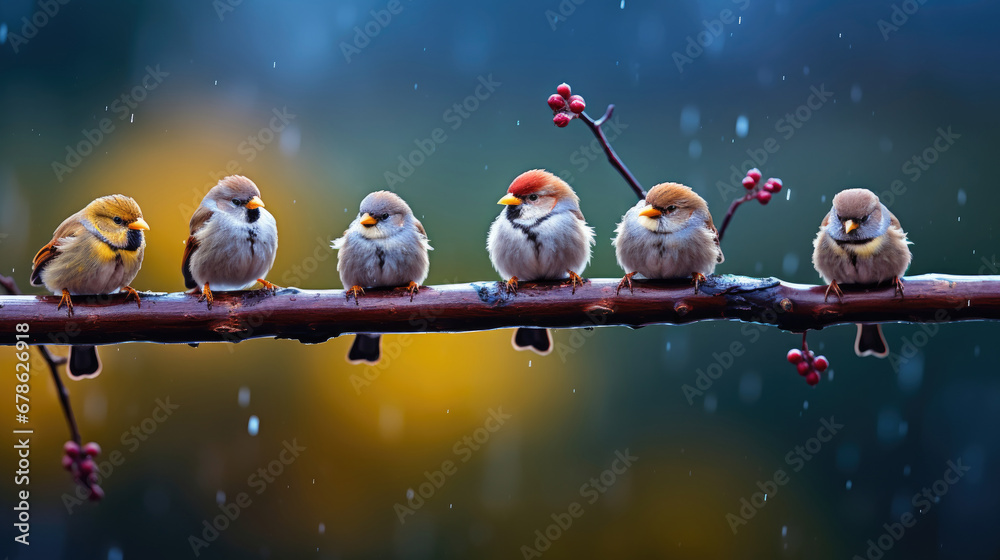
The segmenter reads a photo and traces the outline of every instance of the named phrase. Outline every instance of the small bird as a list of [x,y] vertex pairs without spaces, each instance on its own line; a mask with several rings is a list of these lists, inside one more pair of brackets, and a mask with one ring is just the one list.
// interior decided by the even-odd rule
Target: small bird
[[[518,281],[569,279],[574,294],[577,285],[585,282],[580,276],[589,262],[594,241],[594,230],[587,225],[579,206],[579,198],[566,182],[549,172],[536,169],[520,174],[510,185],[505,196],[497,203],[506,206],[492,224],[489,231],[487,245],[492,265],[505,281],[504,287],[508,293],[516,293]],[[530,349],[542,355],[550,353],[552,349],[552,338],[548,329],[532,328],[519,328],[514,333],[512,344],[516,350]]]
[[[332,247],[339,251],[337,269],[349,300],[353,295],[357,306],[359,296],[364,293],[364,288],[387,287],[405,287],[411,301],[429,272],[428,251],[432,250],[423,226],[403,199],[391,191],[377,191],[369,194],[362,200],[358,215],[341,237],[333,241]],[[349,363],[377,363],[380,358],[380,335],[368,334],[357,334],[347,357]]]
[[[57,309],[66,304],[69,316],[74,314],[71,295],[109,294],[120,290],[134,298],[141,308],[139,293],[129,285],[140,271],[146,243],[143,232],[149,229],[135,200],[123,195],[111,195],[95,199],[83,209],[64,220],[55,231],[52,240],[35,254],[30,281],[31,285],[44,286],[53,293],[62,296]],[[98,376],[102,367],[96,348],[92,346],[71,346],[67,363],[67,373],[74,378],[90,378]]]
[[705,276],[713,273],[716,265],[724,262],[717,231],[705,200],[687,186],[675,183],[662,183],[651,188],[645,199],[629,209],[617,227],[614,242],[618,264],[627,272],[618,287],[618,291],[627,286],[632,291],[632,278],[637,275],[650,279],[667,279],[691,276],[697,293],[699,283],[706,280]]
[[[814,243],[813,264],[818,273],[829,285],[826,291],[825,299],[833,292],[839,299],[843,294],[837,283],[871,284],[892,281],[896,292],[903,296],[903,285],[900,278],[909,266],[912,256],[908,246],[909,242],[896,217],[883,205],[875,194],[867,189],[856,188],[842,191],[834,197],[832,208],[823,221]],[[855,352],[860,356],[874,355],[880,357],[888,356],[888,347],[879,324],[858,324]]]
[[190,221],[190,235],[186,242],[182,262],[182,272],[187,289],[201,290],[199,301],[206,301],[210,309],[214,300],[212,290],[225,291],[246,289],[258,282],[267,290],[275,291],[278,287],[264,279],[274,263],[278,242],[276,220],[265,208],[258,188],[248,177],[233,175],[224,178],[206,194]]

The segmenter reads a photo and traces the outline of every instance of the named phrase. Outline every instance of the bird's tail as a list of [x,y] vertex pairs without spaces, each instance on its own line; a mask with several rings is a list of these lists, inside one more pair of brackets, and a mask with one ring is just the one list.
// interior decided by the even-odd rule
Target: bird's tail
[[519,351],[526,350],[531,350],[541,355],[548,355],[552,350],[552,340],[551,333],[548,329],[523,327],[517,329],[513,335],[512,344],[515,349]]
[[95,346],[71,346],[67,363],[67,374],[74,379],[92,378],[96,377],[101,373],[102,365],[97,350]]
[[858,356],[863,357],[871,355],[880,358],[885,358],[888,354],[888,346],[882,331],[880,324],[861,324],[857,324],[858,330],[855,345],[855,351]]
[[380,335],[357,334],[347,356],[347,361],[352,364],[366,363],[371,364],[376,364],[380,360],[381,348]]

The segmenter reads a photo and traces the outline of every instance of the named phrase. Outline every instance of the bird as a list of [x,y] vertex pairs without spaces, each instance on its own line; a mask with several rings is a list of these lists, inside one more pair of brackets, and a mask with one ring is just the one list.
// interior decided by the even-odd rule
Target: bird
[[[840,299],[843,294],[838,283],[874,284],[890,281],[894,284],[894,294],[904,295],[901,278],[912,260],[908,239],[898,220],[872,191],[860,187],[840,191],[833,199],[832,207],[822,222],[814,242],[813,263],[817,272],[828,284],[824,301],[833,293]],[[888,348],[880,324],[859,324],[854,350],[858,356],[874,355],[881,358],[888,355]]]
[[[108,294],[119,291],[126,291],[126,300],[131,296],[141,308],[141,297],[130,285],[140,270],[146,244],[144,233],[149,228],[136,201],[124,195],[117,194],[98,198],[62,222],[54,232],[52,240],[38,251],[33,260],[30,282],[32,286],[44,286],[54,294],[62,296],[56,310],[65,305],[69,316],[74,314],[72,296]],[[103,368],[95,346],[71,346],[67,363],[67,374],[74,379],[97,377]]]
[[225,291],[246,289],[259,282],[267,291],[275,291],[278,287],[264,279],[274,263],[278,244],[278,236],[275,218],[265,209],[258,187],[248,177],[234,175],[223,178],[208,191],[190,219],[190,235],[186,241],[182,261],[182,273],[186,288],[202,292],[199,301],[206,301],[210,310],[214,300],[212,289]]
[[[407,203],[395,193],[383,190],[370,193],[361,201],[358,214],[341,237],[333,241],[332,247],[338,251],[338,271],[348,300],[353,296],[357,306],[365,288],[388,287],[404,287],[411,301],[430,271],[428,251],[432,250],[424,228]],[[353,364],[365,363],[377,364],[381,355],[381,336],[376,334],[357,333],[346,360]]]
[[[595,244],[593,227],[588,226],[579,206],[579,197],[565,181],[550,172],[540,169],[525,171],[515,178],[498,204],[505,206],[489,229],[487,247],[492,264],[504,281],[500,286],[509,294],[516,294],[518,281],[558,280],[567,278],[574,294],[578,284],[582,285],[584,281],[580,276],[591,259],[591,247]],[[516,350],[532,350],[541,355],[552,352],[552,338],[548,329],[524,327],[516,329],[511,342]]]
[[649,279],[665,279],[691,277],[697,294],[699,284],[715,271],[715,266],[724,262],[717,231],[705,200],[690,188],[681,184],[668,182],[657,185],[650,189],[645,198],[630,208],[616,228],[616,236],[613,240],[618,264],[627,273],[619,284],[616,294],[626,285],[632,292],[632,278],[637,275]]

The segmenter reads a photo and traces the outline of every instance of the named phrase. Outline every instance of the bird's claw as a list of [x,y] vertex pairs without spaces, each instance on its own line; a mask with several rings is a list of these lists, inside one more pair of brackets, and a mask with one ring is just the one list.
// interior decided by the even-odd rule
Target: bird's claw
[[74,314],[73,304],[71,299],[71,295],[67,289],[63,289],[60,301],[57,307],[57,312],[63,305],[67,305],[68,316],[73,316]]
[[134,297],[137,303],[137,307],[141,308],[141,299],[137,290],[136,290],[130,286],[124,286],[121,291],[126,292],[125,299],[126,302],[130,297]]
[[835,280],[832,280],[828,286],[825,293],[824,302],[826,302],[831,292],[836,295],[839,301],[842,302],[843,293],[841,289]]
[[202,288],[200,297],[198,299],[199,302],[206,301],[208,309],[211,310],[212,306],[214,302],[214,297],[210,288],[210,284],[206,282]]
[[410,300],[412,303],[414,296],[418,293],[420,286],[415,281],[411,281],[405,290],[410,296]]
[[899,276],[894,276],[892,281],[894,285],[894,297],[898,293],[901,298],[904,297],[904,286],[902,281]]
[[256,281],[262,285],[263,289],[269,291],[273,293],[280,289],[280,287],[262,278],[258,278]]
[[697,296],[699,285],[702,283],[708,281],[705,275],[699,272],[693,272],[692,275],[692,281],[694,285],[694,291]]
[[505,282],[501,282],[500,288],[508,295],[516,295],[518,288],[518,279],[516,276],[512,276],[510,279]]
[[580,275],[575,272],[571,270],[568,270],[568,282],[572,287],[571,294],[575,294],[575,290],[578,284],[582,287],[583,284],[587,282],[587,280],[583,279]]
[[632,279],[638,272],[630,272],[625,275],[621,280],[618,285],[616,291],[616,296],[619,295],[622,288],[627,286],[630,292],[630,294],[634,294]]
[[345,296],[348,302],[353,295],[357,306],[359,304],[359,296],[365,294],[363,287],[359,285],[355,285],[346,291]]

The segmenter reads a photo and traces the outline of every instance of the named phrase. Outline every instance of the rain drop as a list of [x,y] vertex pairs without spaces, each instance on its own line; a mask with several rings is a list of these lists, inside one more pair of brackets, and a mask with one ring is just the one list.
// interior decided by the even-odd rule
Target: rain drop
[[967,195],[964,189],[959,189],[957,195],[957,200],[959,205],[965,205],[967,201]]
[[259,418],[255,415],[251,415],[248,422],[248,431],[249,435],[254,436],[258,435],[259,429]]
[[747,136],[749,128],[749,123],[748,118],[744,115],[739,115],[736,122],[736,135],[741,138],[745,138]]
[[852,488],[852,482],[851,480],[847,480],[845,485],[847,490],[851,490]]
[[238,403],[240,407],[245,408],[249,405],[250,399],[250,390],[247,386],[243,386],[239,388],[238,395]]
[[320,523],[318,528],[319,534],[324,534],[325,532],[325,525],[324,523]]
[[781,531],[782,537],[786,537],[787,535],[787,526],[783,526]]

